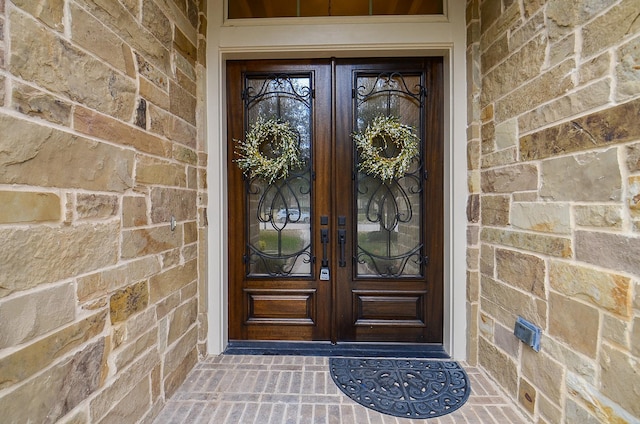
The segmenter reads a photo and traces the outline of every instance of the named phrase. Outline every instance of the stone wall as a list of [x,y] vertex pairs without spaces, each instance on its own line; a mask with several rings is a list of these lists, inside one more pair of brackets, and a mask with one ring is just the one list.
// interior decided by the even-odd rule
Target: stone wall
[[[537,423],[637,422],[640,418],[640,197],[640,3],[636,0],[471,0],[467,2],[469,99],[468,154],[468,300],[470,335],[469,359],[487,370],[530,418]],[[511,334],[518,314],[542,327],[542,348],[538,354]]]
[[[205,295],[206,155],[204,145],[204,97],[206,12],[204,0],[0,0],[0,267],[0,421],[8,423],[91,422],[127,423],[152,420],[201,355],[205,353],[206,316]],[[171,217],[176,218],[175,230],[171,230]]]

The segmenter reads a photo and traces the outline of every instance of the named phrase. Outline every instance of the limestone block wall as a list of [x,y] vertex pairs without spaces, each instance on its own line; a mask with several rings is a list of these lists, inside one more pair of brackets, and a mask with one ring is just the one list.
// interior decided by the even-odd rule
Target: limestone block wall
[[[470,336],[469,358],[487,370],[530,418],[537,423],[639,422],[640,418],[640,209],[640,2],[633,0],[469,0],[467,6],[469,98],[468,155],[468,300]],[[516,316],[521,316],[542,328],[542,347],[539,354],[512,336]]]
[[127,423],[150,422],[205,350],[206,316],[205,294],[206,154],[203,135],[206,13],[205,0],[0,0],[0,287],[0,421],[4,423],[101,422]]

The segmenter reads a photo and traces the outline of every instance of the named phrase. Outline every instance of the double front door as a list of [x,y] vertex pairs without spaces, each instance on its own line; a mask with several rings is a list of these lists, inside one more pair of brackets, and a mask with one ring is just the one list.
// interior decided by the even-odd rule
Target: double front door
[[443,107],[442,58],[404,58],[377,60],[232,61],[227,63],[229,244],[229,340],[275,340],[353,342],[443,343]]

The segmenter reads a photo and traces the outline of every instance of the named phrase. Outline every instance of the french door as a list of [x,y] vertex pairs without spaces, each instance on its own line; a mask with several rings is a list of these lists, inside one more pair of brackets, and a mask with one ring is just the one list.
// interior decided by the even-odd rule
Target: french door
[[[229,243],[229,340],[266,340],[360,342],[443,343],[443,86],[441,58],[361,60],[232,61],[227,63]],[[366,139],[364,131],[384,117],[409,130],[418,147],[407,158],[405,168],[386,178],[362,166],[367,152],[354,143],[356,133],[363,137],[377,154],[374,163],[390,164],[407,150],[389,132]],[[281,123],[290,137],[288,148],[267,130],[268,123]],[[242,164],[248,153],[239,146],[248,141],[253,143],[254,162]],[[294,157],[285,167],[286,173],[269,173],[283,157]],[[270,168],[260,171],[258,165],[267,163]]]

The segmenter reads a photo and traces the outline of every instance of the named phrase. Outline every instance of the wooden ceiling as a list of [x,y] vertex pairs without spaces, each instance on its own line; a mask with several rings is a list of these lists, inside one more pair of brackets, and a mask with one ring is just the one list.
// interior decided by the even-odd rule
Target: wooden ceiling
[[443,13],[443,0],[229,0],[229,18],[254,18],[330,16],[356,16],[379,15],[418,15],[439,14]]

